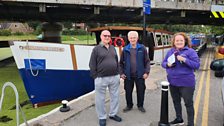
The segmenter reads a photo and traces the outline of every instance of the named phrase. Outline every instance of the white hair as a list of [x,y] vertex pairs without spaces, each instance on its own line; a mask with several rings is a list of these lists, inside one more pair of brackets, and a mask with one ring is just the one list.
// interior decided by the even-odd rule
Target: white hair
[[128,37],[133,36],[138,37],[138,32],[136,31],[129,31],[128,33]]

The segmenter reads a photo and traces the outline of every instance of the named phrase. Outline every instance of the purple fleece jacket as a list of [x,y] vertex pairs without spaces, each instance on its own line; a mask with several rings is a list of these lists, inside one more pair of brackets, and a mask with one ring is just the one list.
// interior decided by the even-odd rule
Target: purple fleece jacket
[[[195,69],[199,69],[200,65],[200,60],[195,50],[186,46],[182,49],[177,51],[174,47],[170,49],[167,53],[165,58],[162,63],[162,67],[166,69],[167,74],[167,78],[170,84],[170,85],[177,86],[190,87],[194,87],[195,85],[195,78],[194,71]],[[175,63],[176,64],[172,67],[168,67],[167,65],[167,61],[168,57],[172,55],[174,53],[176,53],[175,59],[176,58]],[[180,55],[186,58],[186,61],[181,63],[181,62],[177,60],[176,56],[179,55]]]

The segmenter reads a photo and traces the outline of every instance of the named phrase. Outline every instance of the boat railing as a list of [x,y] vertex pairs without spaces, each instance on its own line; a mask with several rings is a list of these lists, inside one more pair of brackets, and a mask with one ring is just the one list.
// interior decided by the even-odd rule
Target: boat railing
[[26,41],[26,44],[28,48],[28,52],[27,50],[28,54],[28,60],[31,73],[34,77],[38,76],[39,72],[39,70],[36,71],[36,73],[34,73],[31,63],[30,57],[29,44],[28,43],[30,42]]
[[2,109],[2,105],[4,97],[4,94],[5,88],[9,86],[9,87],[13,88],[16,98],[16,123],[17,125],[15,126],[19,126],[19,110],[20,108],[25,124],[27,125],[25,126],[29,126],[26,120],[24,112],[23,112],[21,107],[19,103],[19,97],[17,89],[15,85],[11,82],[7,82],[3,85],[2,89],[2,93],[0,101],[0,112]]

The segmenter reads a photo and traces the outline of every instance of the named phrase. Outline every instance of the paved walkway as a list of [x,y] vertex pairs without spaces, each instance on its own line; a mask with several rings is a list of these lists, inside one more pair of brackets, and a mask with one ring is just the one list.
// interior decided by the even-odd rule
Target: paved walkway
[[[116,122],[107,118],[107,126],[142,126],[157,125],[160,118],[160,109],[161,97],[160,82],[166,80],[166,73],[164,69],[162,69],[160,65],[153,65],[151,68],[151,72],[149,77],[146,81],[146,87],[145,102],[144,106],[146,110],[146,113],[142,113],[137,109],[136,102],[136,93],[134,90],[133,96],[134,106],[132,111],[125,113],[122,112],[122,110],[126,105],[123,86],[123,82],[121,79],[120,92],[120,107],[118,115],[122,117],[123,121],[121,122]],[[57,108],[46,114],[29,121],[30,126],[98,126],[98,121],[95,109],[94,95],[95,97],[94,91],[90,93],[72,101],[68,104],[71,108],[70,112],[62,113]],[[174,117],[174,112],[172,102],[173,101],[169,100],[169,104],[170,119],[172,120]],[[108,93],[106,103],[107,113],[109,110],[109,97]]]

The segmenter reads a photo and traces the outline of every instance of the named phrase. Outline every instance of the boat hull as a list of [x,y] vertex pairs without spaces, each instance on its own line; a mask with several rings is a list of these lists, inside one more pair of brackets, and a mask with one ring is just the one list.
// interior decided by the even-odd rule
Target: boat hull
[[[24,83],[25,88],[32,104],[45,103],[45,102],[54,101],[58,101],[66,99],[73,99],[83,95],[94,90],[94,81],[89,75],[89,70],[39,70],[38,77],[36,77],[32,75],[30,70],[22,69],[19,70],[21,76]],[[33,71],[34,73],[38,71]]]

